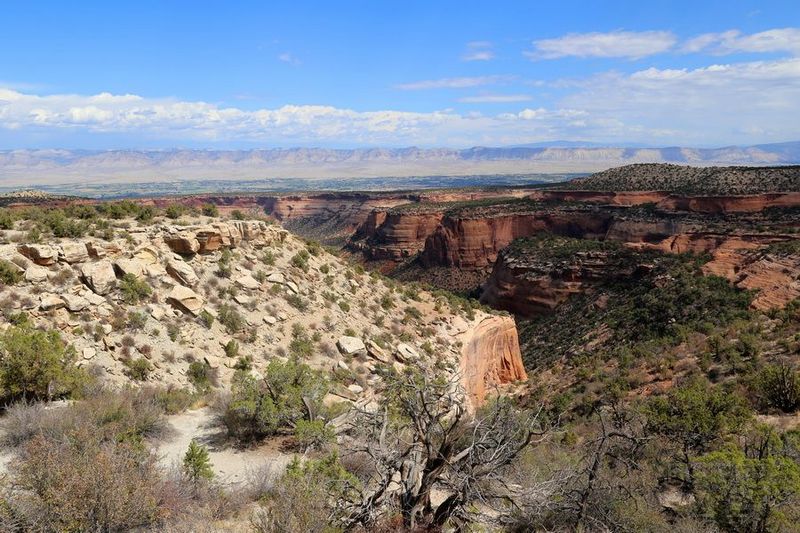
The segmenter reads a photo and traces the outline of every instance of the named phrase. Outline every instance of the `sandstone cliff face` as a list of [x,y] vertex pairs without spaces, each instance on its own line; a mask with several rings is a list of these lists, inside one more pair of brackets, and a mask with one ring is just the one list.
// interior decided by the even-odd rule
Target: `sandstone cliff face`
[[613,192],[573,190],[569,191],[547,190],[532,193],[529,198],[546,201],[561,201],[591,203],[616,206],[632,206],[646,204],[653,204],[659,209],[667,211],[679,211],[695,213],[713,214],[743,212],[756,212],[772,207],[788,207],[800,205],[800,192],[788,192],[725,196],[686,196],[660,191],[629,191]]
[[351,240],[351,247],[360,250],[368,260],[388,260],[398,262],[417,253],[424,247],[426,239],[434,229],[438,227],[444,215],[440,212],[424,213],[400,213],[381,211],[374,211],[370,215],[366,224],[362,226],[360,235],[364,235],[366,240],[361,243]]
[[479,407],[492,392],[494,387],[528,379],[522,362],[516,326],[513,318],[506,316],[496,316],[492,315],[484,318],[475,326],[465,332],[462,343],[460,371],[465,390],[472,406]]
[[498,258],[481,294],[480,302],[495,308],[505,310],[523,317],[532,317],[547,314],[574,295],[582,292],[591,284],[621,276],[633,275],[632,271],[621,270],[617,262],[611,259],[608,253],[600,251],[594,252],[579,252],[567,261],[534,263],[519,260],[510,254],[503,252]]
[[745,243],[741,246],[733,242],[726,242],[713,253],[712,260],[703,266],[703,271],[708,274],[712,274],[727,278],[739,288],[758,291],[750,307],[761,310],[781,308],[796,298],[800,297],[800,257],[793,255],[782,256],[766,253],[753,243]]
[[598,212],[567,211],[561,212],[544,211],[525,214],[517,214],[480,218],[468,218],[446,217],[426,241],[420,259],[425,266],[443,266],[463,268],[480,268],[491,266],[497,258],[497,253],[517,238],[528,237],[544,232],[573,237],[600,238],[604,236],[611,220],[611,215]]

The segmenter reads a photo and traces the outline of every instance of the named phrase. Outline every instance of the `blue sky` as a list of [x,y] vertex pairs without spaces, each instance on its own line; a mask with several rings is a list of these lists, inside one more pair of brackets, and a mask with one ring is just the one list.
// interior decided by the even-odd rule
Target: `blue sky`
[[800,2],[700,2],[468,2],[196,2],[46,2],[5,0],[0,9],[0,149],[31,147],[116,148],[323,146],[457,146],[518,144],[561,139],[598,142],[706,146],[784,141],[800,139]]

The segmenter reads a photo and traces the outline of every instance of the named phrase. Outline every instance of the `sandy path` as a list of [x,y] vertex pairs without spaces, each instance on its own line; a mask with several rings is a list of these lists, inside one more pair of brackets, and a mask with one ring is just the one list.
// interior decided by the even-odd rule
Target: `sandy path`
[[263,446],[255,449],[239,450],[227,444],[221,444],[224,430],[215,424],[209,408],[202,408],[167,417],[173,430],[163,441],[155,444],[154,449],[163,467],[173,467],[180,464],[192,438],[206,446],[218,481],[228,484],[247,482],[250,473],[267,467],[277,473],[283,470],[292,459],[292,455],[280,452],[273,446]]

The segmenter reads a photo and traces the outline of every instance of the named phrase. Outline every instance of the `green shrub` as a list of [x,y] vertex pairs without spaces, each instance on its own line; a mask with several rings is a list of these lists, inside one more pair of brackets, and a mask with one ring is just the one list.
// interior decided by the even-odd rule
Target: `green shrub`
[[201,311],[198,317],[201,323],[207,328],[211,328],[215,320],[214,316],[205,309]]
[[245,325],[245,321],[241,314],[232,307],[226,304],[220,306],[218,313],[218,319],[230,334],[234,334],[242,330]]
[[189,380],[200,393],[210,390],[212,384],[211,375],[211,368],[203,362],[197,361],[193,361],[189,366],[187,372],[187,376]]
[[119,283],[122,298],[124,302],[130,305],[138,304],[142,300],[149,298],[152,294],[152,289],[145,281],[140,279],[132,273],[126,273],[122,278]]
[[320,448],[334,441],[335,435],[333,429],[322,420],[316,420],[312,421],[304,420],[298,420],[295,427],[294,436],[300,446],[306,449]]
[[186,208],[184,206],[177,204],[170,204],[165,210],[165,215],[172,220],[176,220],[182,216],[186,212]]
[[129,359],[124,361],[126,368],[126,374],[132,379],[139,381],[146,381],[153,369],[152,364],[145,358],[138,358],[136,359]]
[[245,442],[251,442],[276,433],[280,430],[293,427],[297,421],[309,418],[308,408],[312,410],[314,416],[322,407],[322,399],[328,391],[328,384],[322,372],[315,370],[293,358],[286,362],[274,360],[269,363],[262,381],[247,373],[240,371],[235,374],[232,385],[230,399],[224,407],[223,420],[231,436]]
[[76,357],[74,349],[64,343],[57,330],[45,331],[34,329],[26,324],[11,327],[0,337],[0,393],[4,400],[27,399],[47,399],[66,396],[80,392],[90,381],[88,374],[74,365]]
[[201,207],[201,211],[204,216],[211,217],[217,217],[219,214],[217,206],[213,204],[205,204]]
[[308,262],[310,254],[307,250],[303,249],[298,252],[292,257],[290,261],[292,265],[304,271],[308,271]]
[[4,285],[15,285],[21,281],[24,276],[18,267],[9,261],[0,259],[0,282]]
[[206,447],[197,443],[194,439],[192,439],[184,456],[183,461],[183,472],[190,482],[196,485],[204,481],[209,481],[214,478],[214,474],[208,452]]
[[762,407],[778,409],[786,413],[796,412],[800,407],[800,372],[786,364],[771,364],[765,366],[756,376],[754,382],[755,392]]
[[232,358],[238,356],[239,350],[239,343],[235,340],[231,339],[224,347],[226,356]]

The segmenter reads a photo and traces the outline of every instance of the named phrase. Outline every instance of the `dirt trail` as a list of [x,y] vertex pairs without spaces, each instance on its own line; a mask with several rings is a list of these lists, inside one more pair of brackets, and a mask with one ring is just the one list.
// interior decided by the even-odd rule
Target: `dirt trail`
[[166,439],[154,445],[154,450],[163,466],[168,468],[180,464],[192,438],[208,447],[211,462],[218,480],[227,484],[234,484],[246,482],[250,473],[267,468],[277,473],[283,470],[292,459],[292,455],[284,453],[269,444],[255,449],[240,450],[223,441],[224,429],[215,424],[210,408],[202,408],[167,417],[173,430]]

